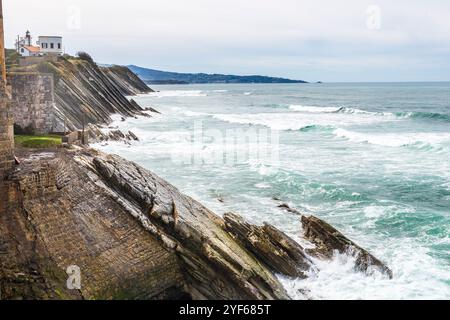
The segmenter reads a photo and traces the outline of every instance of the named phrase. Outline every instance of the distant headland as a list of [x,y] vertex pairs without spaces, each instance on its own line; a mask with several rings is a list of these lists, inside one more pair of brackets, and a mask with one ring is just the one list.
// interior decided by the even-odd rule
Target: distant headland
[[133,65],[129,65],[128,68],[138,75],[142,80],[148,84],[197,84],[220,83],[309,83],[302,80],[294,80],[282,78],[257,75],[243,76],[231,75],[196,73],[181,73],[161,71],[152,69],[149,69]]

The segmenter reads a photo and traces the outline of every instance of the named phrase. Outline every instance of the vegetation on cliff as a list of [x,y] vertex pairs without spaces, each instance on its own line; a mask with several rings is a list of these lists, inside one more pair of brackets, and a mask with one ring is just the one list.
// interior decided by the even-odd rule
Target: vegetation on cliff
[[258,75],[244,76],[216,74],[194,73],[179,73],[162,71],[139,67],[134,65],[131,65],[127,67],[147,83],[152,84],[160,84],[169,83],[177,84],[181,83],[194,84],[217,83],[306,83],[305,81],[299,80],[294,80],[282,78],[262,76]]
[[27,148],[47,148],[56,146],[61,145],[62,141],[61,136],[51,135],[46,135],[42,136],[36,135],[16,135],[15,140],[16,146],[19,146]]

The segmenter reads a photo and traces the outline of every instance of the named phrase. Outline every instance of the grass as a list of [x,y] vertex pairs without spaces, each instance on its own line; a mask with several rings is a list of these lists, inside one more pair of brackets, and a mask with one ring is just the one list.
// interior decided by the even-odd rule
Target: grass
[[55,147],[61,145],[62,141],[62,137],[61,136],[51,135],[35,136],[29,135],[16,135],[15,138],[15,142],[16,144],[25,148],[44,148]]

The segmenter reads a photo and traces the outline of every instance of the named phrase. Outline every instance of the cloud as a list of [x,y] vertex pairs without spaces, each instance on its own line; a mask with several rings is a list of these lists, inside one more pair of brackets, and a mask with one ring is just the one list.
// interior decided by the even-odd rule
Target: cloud
[[[450,2],[439,0],[420,1],[356,0],[335,1],[331,0],[213,0],[130,0],[126,2],[99,0],[62,0],[56,1],[4,0],[7,43],[10,47],[16,35],[30,29],[35,35],[53,33],[64,35],[67,50],[72,53],[82,49],[88,51],[99,61],[111,63],[130,63],[170,70],[239,73],[260,73],[301,78],[310,77],[323,80],[339,80],[339,73],[346,77],[341,80],[364,81],[382,77],[383,71],[391,73],[393,69],[411,68],[407,75],[416,80],[426,76],[428,80],[446,80],[450,58],[444,58],[450,54]],[[368,28],[368,7],[376,5],[380,10],[380,28]],[[443,64],[440,71],[432,62]],[[78,28],[73,28],[74,18],[78,23]]]

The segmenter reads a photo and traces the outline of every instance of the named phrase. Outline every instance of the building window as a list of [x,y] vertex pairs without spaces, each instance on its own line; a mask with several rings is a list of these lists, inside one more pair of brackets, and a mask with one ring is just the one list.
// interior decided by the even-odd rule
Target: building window
[[51,49],[54,49],[54,43],[51,43],[50,46]]
[[25,51],[22,47],[21,49],[21,53],[24,53]]
[[61,43],[58,43],[58,49],[61,49]]

